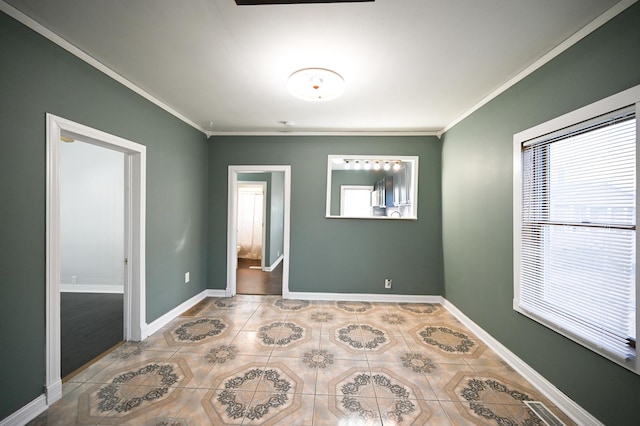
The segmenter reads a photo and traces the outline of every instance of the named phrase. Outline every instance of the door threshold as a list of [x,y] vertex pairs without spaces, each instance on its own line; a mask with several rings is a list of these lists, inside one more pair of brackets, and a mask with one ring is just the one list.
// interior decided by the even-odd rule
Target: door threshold
[[76,370],[61,379],[63,384],[67,382],[84,371],[91,366],[111,353],[124,344],[123,340],[112,347],[103,352],[80,367]]

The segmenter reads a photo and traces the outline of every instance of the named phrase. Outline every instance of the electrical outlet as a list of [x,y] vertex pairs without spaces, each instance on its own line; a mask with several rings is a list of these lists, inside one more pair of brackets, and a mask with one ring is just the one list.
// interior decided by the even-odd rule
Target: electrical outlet
[[187,272],[185,274],[185,283],[188,283],[190,280],[190,274],[191,273]]
[[388,289],[392,288],[392,279],[388,278],[386,279],[385,280],[385,288]]
[[77,275],[72,275],[71,279],[71,283],[73,284],[77,284]]

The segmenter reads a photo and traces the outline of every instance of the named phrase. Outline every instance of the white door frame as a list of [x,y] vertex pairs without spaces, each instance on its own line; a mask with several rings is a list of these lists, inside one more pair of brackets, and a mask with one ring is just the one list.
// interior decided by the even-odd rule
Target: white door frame
[[146,337],[145,274],[145,227],[146,191],[146,147],[119,137],[47,113],[46,118],[47,129],[46,144],[46,334],[46,380],[45,387],[48,405],[52,404],[62,397],[60,338],[60,150],[61,136],[72,138],[120,152],[125,153],[125,255],[127,259],[124,294],[124,340],[142,340]]
[[261,247],[261,268],[264,272],[265,266],[266,242],[266,228],[267,190],[267,181],[238,181],[238,191],[240,186],[258,186],[262,187],[263,200],[262,211],[262,223],[261,236],[262,240]]
[[230,165],[228,168],[228,204],[227,245],[227,279],[226,296],[230,297],[236,294],[237,243],[237,199],[238,173],[284,172],[284,222],[283,245],[283,263],[282,296],[285,299],[289,297],[289,272],[290,216],[291,172],[291,165],[268,165],[236,166]]

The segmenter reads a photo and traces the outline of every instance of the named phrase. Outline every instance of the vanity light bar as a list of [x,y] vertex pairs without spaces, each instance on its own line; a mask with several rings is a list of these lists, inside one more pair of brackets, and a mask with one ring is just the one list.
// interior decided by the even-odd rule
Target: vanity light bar
[[341,159],[339,158],[335,158],[332,160],[334,164],[344,164],[344,169],[365,170],[378,170],[382,169],[386,171],[393,169],[395,171],[401,170],[402,161],[396,160],[376,160],[348,158]]

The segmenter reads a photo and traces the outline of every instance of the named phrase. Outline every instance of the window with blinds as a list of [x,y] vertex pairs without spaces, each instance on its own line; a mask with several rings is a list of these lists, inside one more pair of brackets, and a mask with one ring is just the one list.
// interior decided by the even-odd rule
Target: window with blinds
[[514,309],[638,373],[635,345],[637,335],[636,230],[637,206],[636,185],[636,158],[637,136],[636,105],[626,107],[558,129],[540,128],[539,136],[523,140],[516,135],[513,154],[519,156],[518,184],[519,190],[514,202],[519,204],[514,218],[515,254],[515,290]]

